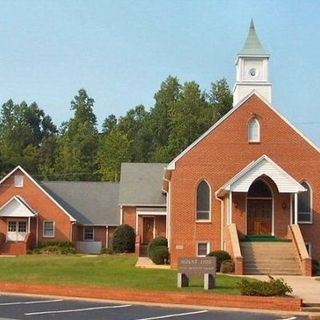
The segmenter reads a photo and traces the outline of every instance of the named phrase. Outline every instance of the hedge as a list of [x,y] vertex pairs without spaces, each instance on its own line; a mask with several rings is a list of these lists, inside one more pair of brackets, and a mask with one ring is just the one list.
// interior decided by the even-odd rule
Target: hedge
[[135,246],[135,233],[134,229],[130,226],[126,224],[125,224],[118,226],[115,230],[113,237],[112,246],[113,251],[117,253],[121,253],[134,252]]
[[216,250],[218,251],[213,251],[208,254],[208,256],[212,256],[216,257],[216,269],[219,273],[221,267],[221,263],[226,260],[230,260],[232,259],[228,252],[221,250]]

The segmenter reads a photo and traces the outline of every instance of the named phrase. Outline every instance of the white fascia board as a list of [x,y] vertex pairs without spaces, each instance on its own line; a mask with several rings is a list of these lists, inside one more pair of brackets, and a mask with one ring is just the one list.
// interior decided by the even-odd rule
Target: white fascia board
[[47,192],[30,176],[21,166],[18,166],[15,168],[0,181],[0,185],[10,176],[16,171],[18,170],[22,171],[24,175],[28,177],[33,183],[36,187],[37,187],[54,203],[70,218],[70,221],[76,221],[76,219],[61,206],[51,195]]
[[195,146],[215,129],[223,122],[240,107],[252,96],[255,95],[259,98],[274,112],[309,144],[317,151],[320,153],[320,149],[298,129],[278,111],[263,97],[255,90],[253,90],[241,100],[226,114],[211,127],[203,134],[191,144],[174,159],[169,163],[166,169],[171,170],[175,170],[175,165],[177,161],[181,158]]
[[224,194],[224,192],[235,191],[233,190],[232,189],[232,184],[242,177],[262,161],[265,160],[272,164],[274,166],[288,178],[291,182],[291,183],[295,185],[297,192],[303,192],[307,190],[298,182],[287,172],[276,163],[269,157],[266,155],[264,155],[257,159],[257,160],[253,161],[250,163],[223,186],[217,190],[216,195],[218,197]]
[[[28,207],[18,196],[14,196],[10,198],[5,204],[1,206],[0,211],[0,216],[2,216],[4,215],[1,215],[1,211],[7,207],[8,205],[14,201],[18,202],[18,204],[22,206],[26,209],[29,214],[25,214],[17,217],[34,217],[36,216],[35,212]],[[10,217],[10,215],[7,215],[3,217]]]

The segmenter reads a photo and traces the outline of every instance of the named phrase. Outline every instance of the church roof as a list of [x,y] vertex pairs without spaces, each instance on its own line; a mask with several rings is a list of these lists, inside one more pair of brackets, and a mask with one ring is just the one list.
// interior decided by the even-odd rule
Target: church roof
[[269,54],[263,47],[257,35],[254,24],[253,20],[251,20],[249,31],[244,47],[240,53],[239,54],[240,56],[244,55],[246,56],[250,55],[254,56],[259,55],[259,56],[263,55],[263,56],[267,55],[268,56]]

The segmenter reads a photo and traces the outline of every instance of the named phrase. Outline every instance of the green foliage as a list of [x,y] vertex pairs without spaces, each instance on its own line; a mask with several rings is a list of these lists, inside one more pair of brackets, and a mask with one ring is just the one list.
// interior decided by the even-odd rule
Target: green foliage
[[167,246],[157,246],[152,249],[152,256],[151,260],[156,264],[159,265],[168,264],[169,262],[169,252]]
[[315,277],[316,276],[320,275],[320,261],[313,259],[312,262],[312,273]]
[[108,255],[112,255],[114,253],[112,249],[110,248],[102,248],[100,252],[100,254]]
[[220,272],[223,273],[233,273],[234,271],[234,264],[233,260],[225,260],[223,261],[222,262],[220,268]]
[[231,257],[229,253],[225,251],[221,250],[216,250],[218,251],[213,251],[208,254],[208,256],[212,256],[216,257],[216,265],[217,271],[220,271],[221,265],[222,262],[226,260],[231,260]]
[[149,258],[153,258],[154,249],[160,246],[163,246],[168,247],[168,242],[166,238],[162,236],[157,236],[149,242],[148,246],[147,251]]
[[102,177],[102,180],[109,181],[119,181],[120,177],[121,162],[126,162],[130,160],[130,144],[128,140],[127,135],[123,133],[118,129],[114,129],[107,135],[102,136],[99,147],[98,154],[98,161],[100,166],[99,171]]
[[49,240],[51,241],[39,241],[38,246],[38,247],[33,250],[34,255],[35,254],[58,254],[56,255],[63,254],[63,255],[70,254],[75,254],[76,250],[72,242],[68,241],[53,241]]
[[117,253],[123,253],[134,252],[135,246],[135,233],[134,229],[130,226],[125,224],[118,226],[115,230],[113,237],[112,246],[113,251]]
[[119,177],[121,162],[169,162],[232,108],[232,95],[225,78],[212,84],[208,93],[202,90],[196,82],[192,81],[182,85],[176,77],[169,76],[161,85],[159,89],[154,95],[155,103],[148,112],[142,104],[132,108],[124,115],[118,118],[112,114],[106,117],[102,126],[102,131],[99,135],[97,127],[97,121],[94,111],[94,99],[89,96],[85,89],[80,89],[71,103],[71,109],[75,114],[67,121],[63,122],[58,132],[52,120],[35,102],[29,105],[24,102],[17,104],[10,100],[3,104],[0,113],[0,173],[5,174],[17,165],[21,165],[34,176],[39,179],[52,180],[89,180],[118,181]]
[[242,279],[239,285],[240,291],[242,295],[253,296],[284,296],[288,294],[292,293],[292,289],[282,278],[278,279],[274,279],[273,277],[269,276],[269,281],[251,280],[246,279]]

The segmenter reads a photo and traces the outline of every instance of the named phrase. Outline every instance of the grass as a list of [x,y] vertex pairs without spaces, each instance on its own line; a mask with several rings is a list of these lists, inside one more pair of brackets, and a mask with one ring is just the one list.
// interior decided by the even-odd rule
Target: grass
[[[0,281],[23,283],[60,284],[80,286],[103,287],[123,288],[151,290],[199,292],[203,291],[203,283],[201,278],[191,279],[189,288],[178,289],[176,286],[177,282],[177,274],[175,270],[144,269],[138,268],[134,268],[137,258],[133,256],[106,256],[90,257],[77,255],[73,256],[56,256],[29,255],[12,258],[0,258]],[[216,282],[216,289],[209,291],[214,293],[239,294],[240,292],[237,286],[240,278],[224,275],[217,275]]]

